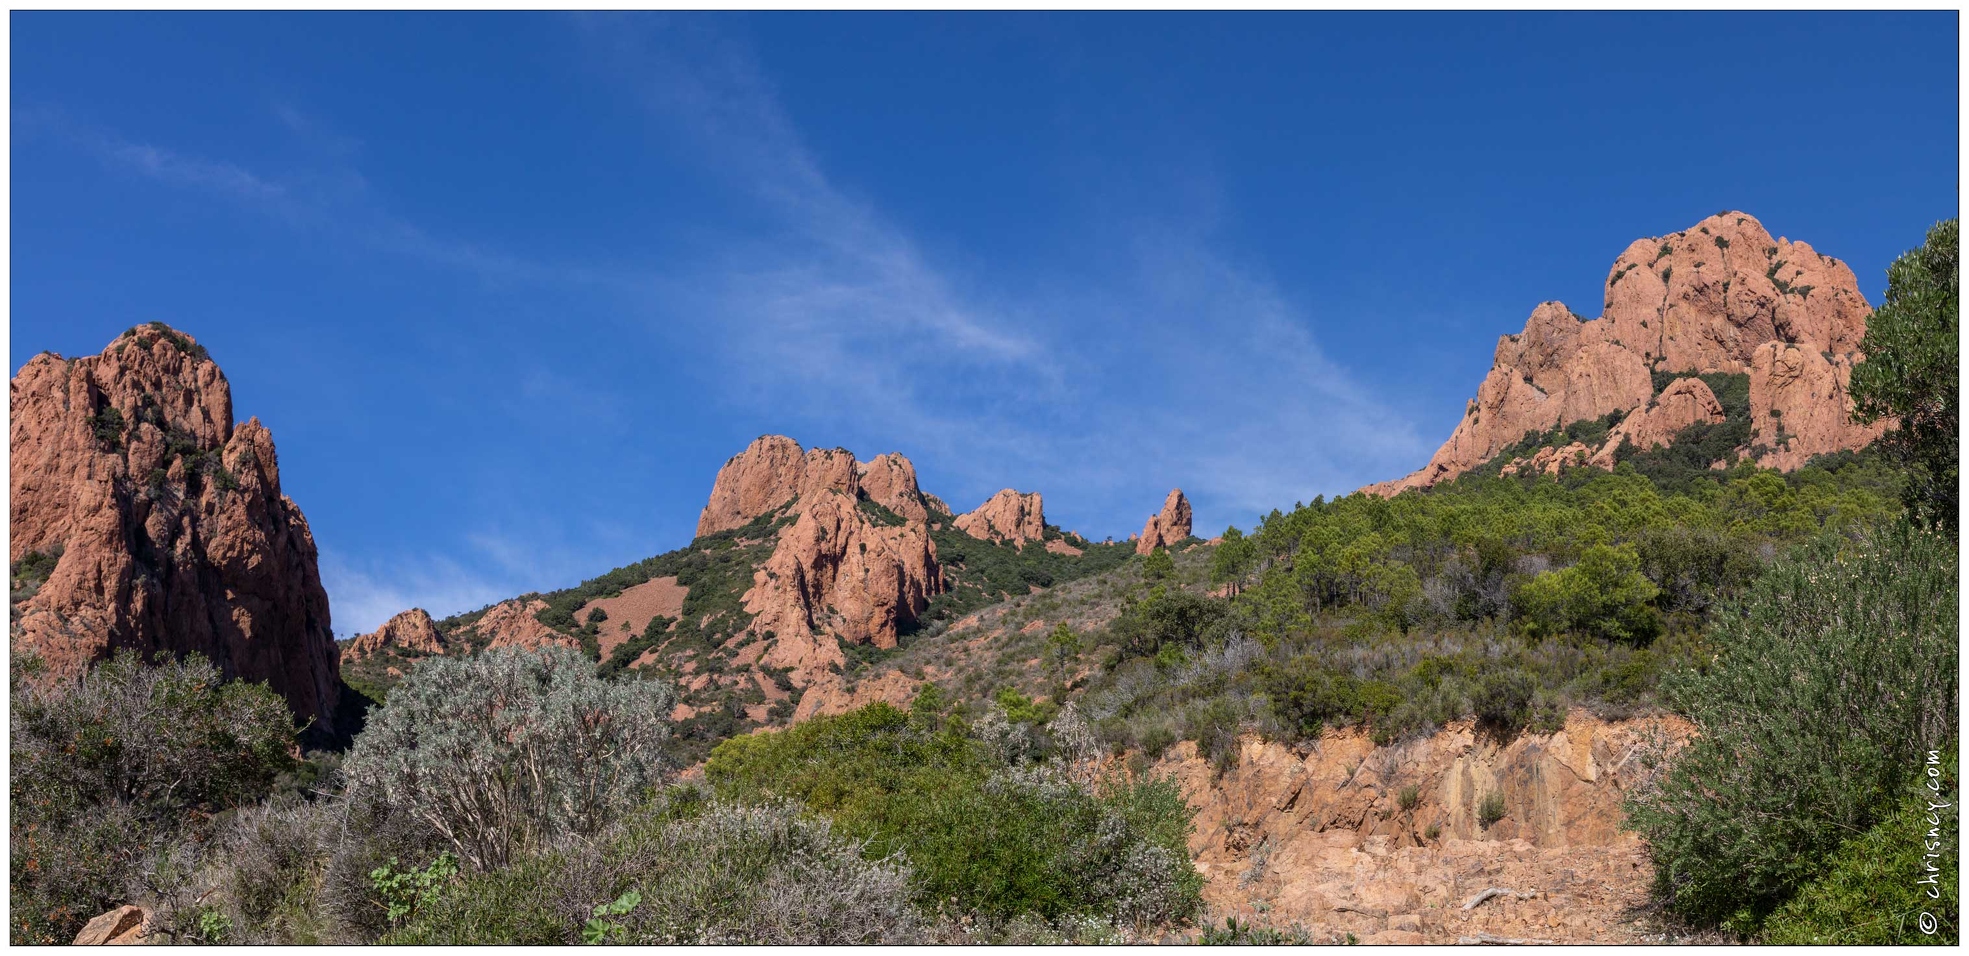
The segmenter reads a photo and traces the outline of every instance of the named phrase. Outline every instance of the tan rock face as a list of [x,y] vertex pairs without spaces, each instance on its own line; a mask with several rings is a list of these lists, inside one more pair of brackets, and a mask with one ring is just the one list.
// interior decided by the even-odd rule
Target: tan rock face
[[954,523],[957,528],[977,539],[1019,545],[1044,538],[1045,528],[1042,496],[1038,493],[1020,493],[1009,488],[999,491],[976,509],[956,518]]
[[[1646,406],[1652,395],[1651,371],[1752,373],[1760,350],[1773,341],[1819,357],[1826,367],[1851,370],[1870,310],[1848,266],[1801,243],[1772,238],[1754,217],[1732,211],[1715,215],[1678,234],[1636,241],[1617,258],[1608,276],[1603,316],[1583,322],[1558,302],[1537,307],[1521,333],[1500,339],[1493,366],[1454,432],[1423,469],[1402,479],[1369,486],[1362,491],[1386,495],[1455,478],[1531,433]],[[1824,405],[1788,445],[1760,458],[1765,465],[1791,469],[1816,454],[1861,446],[1878,432],[1835,425],[1848,411],[1844,390],[1828,387],[1835,375],[1814,377],[1810,402]],[[1611,452],[1594,460],[1611,464]]]
[[[744,596],[745,608],[755,616],[748,630],[764,642],[763,664],[791,668],[790,680],[805,688],[838,682],[831,666],[843,663],[843,642],[893,647],[901,633],[945,586],[926,521],[950,513],[941,501],[920,491],[913,464],[900,454],[885,454],[863,464],[842,448],[804,451],[791,439],[768,435],[722,468],[699,526],[700,535],[738,526],[782,506],[793,520],[778,531],[770,557],[754,572],[754,585]],[[860,507],[863,499],[882,506],[903,520],[897,525]]]
[[[1612,942],[1633,939],[1630,910],[1645,902],[1651,874],[1640,838],[1621,828],[1624,795],[1644,781],[1644,751],[1671,750],[1689,737],[1691,727],[1674,717],[1606,723],[1577,710],[1558,734],[1526,734],[1501,747],[1462,722],[1422,740],[1379,748],[1357,731],[1329,732],[1308,753],[1247,737],[1237,765],[1220,777],[1189,741],[1178,744],[1153,770],[1172,775],[1198,813],[1190,847],[1206,884],[1205,901],[1219,912],[1275,925],[1302,922],[1320,936],[1352,932],[1365,941],[1382,932],[1419,933],[1423,942],[1452,942],[1481,934],[1572,942]],[[1507,814],[1486,829],[1477,817],[1484,796],[1502,793]],[[1469,898],[1493,886],[1524,893],[1463,910]],[[1416,802],[1404,809],[1401,793],[1413,786]]]
[[145,653],[201,653],[230,677],[267,682],[301,716],[329,728],[341,683],[326,594],[320,584],[315,543],[300,509],[282,494],[272,437],[256,418],[234,428],[229,387],[219,369],[187,335],[150,325],[120,336],[100,355],[70,360],[45,353],[31,360],[11,382],[11,558],[61,551],[61,557],[39,590],[16,607],[13,647],[38,653],[56,675],[74,674],[119,647]]
[[444,654],[446,643],[427,612],[418,607],[398,613],[375,632],[358,636],[344,649],[342,658],[345,662],[362,660],[388,648],[419,654]]
[[1148,554],[1159,547],[1171,547],[1190,537],[1192,533],[1192,508],[1186,497],[1179,488],[1169,493],[1159,513],[1149,519],[1137,539],[1136,550],[1138,554]]

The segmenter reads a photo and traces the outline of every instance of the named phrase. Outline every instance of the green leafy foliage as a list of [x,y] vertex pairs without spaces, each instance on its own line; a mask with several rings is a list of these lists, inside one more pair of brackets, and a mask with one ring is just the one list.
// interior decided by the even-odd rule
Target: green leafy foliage
[[401,869],[396,858],[370,872],[369,879],[385,907],[387,919],[392,926],[399,925],[415,916],[419,910],[427,908],[437,900],[444,889],[458,874],[458,860],[447,850],[429,864],[420,868]]
[[1602,639],[1640,645],[1650,642],[1661,628],[1653,603],[1660,591],[1640,570],[1640,559],[1630,544],[1611,547],[1599,544],[1588,546],[1577,563],[1560,571],[1543,571],[1521,585],[1515,597],[1521,624],[1535,636],[1568,632],[1588,634]]
[[1766,920],[1761,942],[1778,945],[1955,945],[1959,943],[1959,872],[1952,857],[1959,845],[1958,779],[1953,766],[1942,767],[1940,756],[1929,768],[1937,774],[1910,785],[1898,810],[1861,835],[1847,841],[1824,863],[1823,872]]
[[1487,829],[1504,819],[1508,812],[1505,798],[1501,792],[1492,792],[1487,794],[1480,800],[1477,811],[1477,820],[1481,828]]
[[778,733],[735,738],[717,747],[706,767],[706,780],[722,795],[743,801],[781,795],[801,800],[853,837],[868,840],[871,853],[905,855],[917,872],[919,904],[926,910],[1004,919],[1028,915],[1049,919],[1088,913],[1130,923],[1184,918],[1197,906],[1200,880],[1189,865],[1186,844],[1191,814],[1169,781],[1083,781],[1031,757],[1055,745],[1031,725],[988,718],[977,730],[925,707],[906,712],[879,702],[841,716],[815,718]]
[[484,873],[466,875],[458,886],[381,942],[398,945],[566,945],[577,942],[646,945],[870,945],[918,941],[923,923],[911,902],[908,867],[896,860],[871,859],[826,820],[802,813],[797,805],[775,798],[748,805],[705,799],[694,790],[673,790],[624,817],[595,838]]
[[1907,777],[1925,752],[1957,746],[1957,551],[1948,539],[1902,524],[1869,534],[1856,546],[1823,540],[1802,556],[1779,561],[1756,583],[1737,609],[1718,616],[1711,631],[1714,659],[1663,680],[1667,702],[1691,717],[1699,732],[1653,787],[1629,798],[1630,822],[1649,839],[1655,858],[1657,890],[1675,911],[1694,921],[1748,935],[1814,877],[1843,842],[1872,828],[1901,805]]
[[1923,246],[1903,254],[1889,267],[1886,300],[1869,318],[1861,350],[1866,358],[1853,369],[1850,390],[1855,403],[1855,417],[1863,422],[1891,418],[1897,426],[1881,443],[1909,474],[1904,500],[1914,520],[1956,534],[1959,504],[1959,220],[1952,218],[1931,227]]
[[626,942],[628,927],[610,918],[624,916],[632,912],[641,904],[642,898],[639,891],[632,889],[627,891],[610,903],[595,905],[593,916],[584,926],[582,932],[582,942],[592,945]]

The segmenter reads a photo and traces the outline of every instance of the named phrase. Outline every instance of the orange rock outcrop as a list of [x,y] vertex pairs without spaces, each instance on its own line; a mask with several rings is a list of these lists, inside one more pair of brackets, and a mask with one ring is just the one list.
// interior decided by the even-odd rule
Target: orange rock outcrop
[[1149,519],[1137,539],[1136,550],[1138,554],[1148,554],[1159,547],[1170,548],[1192,536],[1192,508],[1186,497],[1179,488],[1168,493],[1160,511]]
[[[1401,479],[1369,486],[1361,490],[1386,495],[1455,478],[1530,434],[1623,410],[1631,418],[1654,398],[1651,372],[1750,373],[1757,460],[1770,467],[1794,468],[1816,454],[1863,446],[1881,433],[1879,427],[1863,428],[1845,422],[1851,404],[1845,388],[1871,311],[1849,267],[1804,243],[1772,238],[1755,217],[1725,211],[1671,236],[1637,240],[1616,259],[1609,273],[1602,317],[1583,321],[1559,302],[1538,305],[1521,333],[1500,338],[1492,368],[1451,436],[1422,469]],[[1613,454],[1603,446],[1590,456],[1592,463],[1611,468]],[[1780,436],[1773,417],[1798,419]]]
[[[1423,739],[1379,747],[1357,730],[1330,731],[1307,751],[1249,737],[1241,742],[1238,764],[1221,774],[1185,740],[1152,768],[1174,778],[1198,813],[1190,849],[1207,884],[1204,899],[1216,912],[1275,925],[1300,923],[1322,939],[1351,933],[1365,943],[1449,943],[1489,936],[1577,943],[1639,941],[1631,913],[1647,902],[1651,869],[1640,837],[1622,828],[1624,796],[1647,781],[1648,752],[1670,752],[1690,737],[1690,725],[1672,716],[1609,723],[1576,709],[1557,734],[1525,733],[1503,745],[1461,721]],[[1486,828],[1477,814],[1481,801],[1492,793],[1502,796],[1506,814]],[[1462,905],[1493,886],[1515,893],[1467,910]]]
[[447,645],[429,614],[421,608],[411,608],[392,617],[376,631],[356,637],[342,652],[342,661],[349,662],[365,659],[387,648],[422,655],[444,654]]
[[955,519],[954,526],[975,538],[1023,546],[1026,542],[1042,540],[1045,536],[1045,522],[1042,496],[1038,493],[1024,493],[1008,488],[996,493],[977,508]]
[[340,689],[339,660],[312,534],[299,508],[281,492],[277,457],[270,433],[256,418],[235,427],[229,385],[219,368],[192,338],[158,323],[126,331],[97,356],[68,359],[47,352],[32,358],[11,381],[11,558],[59,555],[45,580],[14,607],[13,648],[38,654],[56,675],[73,674],[121,647],[144,653],[202,653],[230,677],[266,682],[319,731],[331,729]]

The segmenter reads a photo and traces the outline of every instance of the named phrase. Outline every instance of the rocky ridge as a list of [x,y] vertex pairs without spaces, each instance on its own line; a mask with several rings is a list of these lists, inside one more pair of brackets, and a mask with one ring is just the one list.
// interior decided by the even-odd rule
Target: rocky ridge
[[1757,219],[1741,212],[1722,212],[1674,235],[1637,240],[1621,253],[1608,273],[1602,317],[1583,321],[1560,302],[1546,302],[1535,308],[1521,333],[1500,338],[1492,367],[1453,433],[1422,469],[1404,478],[1368,486],[1363,491],[1386,496],[1448,480],[1489,461],[1527,435],[1622,413],[1629,419],[1672,404],[1673,410],[1577,454],[1569,448],[1518,468],[1551,471],[1573,461],[1610,469],[1623,437],[1636,443],[1662,437],[1661,429],[1678,420],[1703,421],[1699,395],[1655,393],[1654,380],[1660,373],[1735,373],[1749,376],[1751,436],[1737,453],[1770,468],[1794,469],[1815,455],[1863,447],[1881,434],[1884,427],[1851,424],[1848,385],[1870,310],[1849,267],[1801,242],[1772,238]]
[[123,647],[146,655],[200,653],[230,677],[267,682],[318,733],[332,730],[341,684],[327,596],[320,583],[315,543],[301,510],[282,493],[273,438],[256,418],[235,426],[229,385],[219,368],[192,338],[160,323],[126,331],[97,356],[69,359],[47,352],[32,358],[11,381],[11,559],[14,563],[12,646],[39,655],[53,675],[72,675]]

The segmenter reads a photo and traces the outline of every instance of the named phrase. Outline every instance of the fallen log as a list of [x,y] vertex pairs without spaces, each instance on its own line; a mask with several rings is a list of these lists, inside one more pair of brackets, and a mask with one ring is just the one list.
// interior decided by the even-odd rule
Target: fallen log
[[1462,910],[1470,911],[1492,898],[1500,896],[1511,896],[1521,900],[1528,900],[1536,897],[1536,893],[1519,891],[1498,887],[1493,887],[1476,894],[1463,904]]

